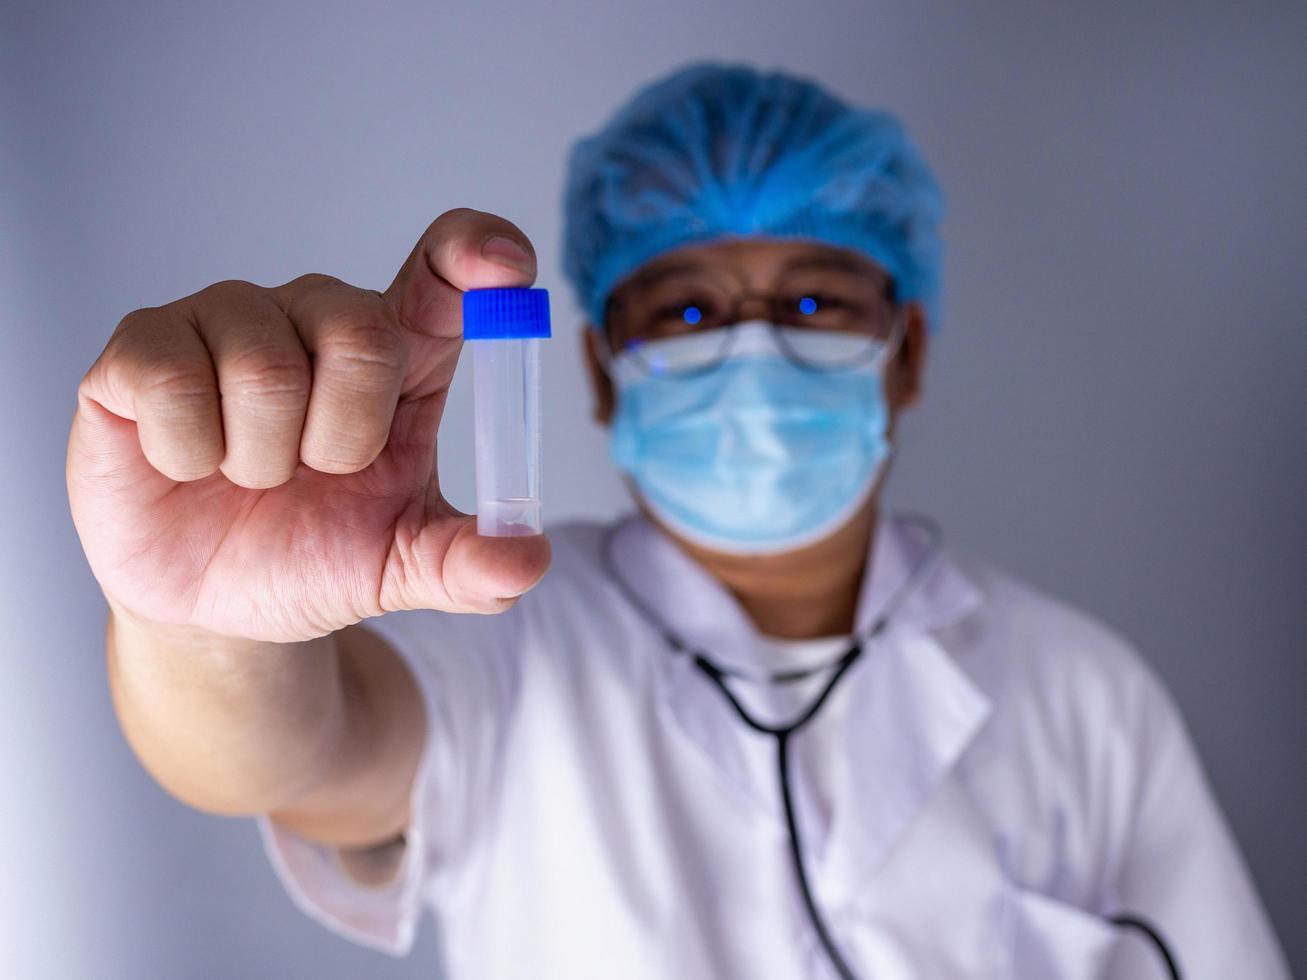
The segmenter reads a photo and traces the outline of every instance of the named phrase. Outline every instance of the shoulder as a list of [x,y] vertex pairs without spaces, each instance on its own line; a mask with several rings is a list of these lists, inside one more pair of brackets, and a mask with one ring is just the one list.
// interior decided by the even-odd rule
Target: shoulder
[[981,593],[981,604],[962,626],[976,650],[972,656],[991,678],[1036,685],[1042,690],[1075,689],[1085,698],[1119,699],[1161,686],[1159,678],[1134,644],[1119,631],[1083,608],[1019,578],[988,561],[966,554],[950,553],[953,563]]
[[972,613],[939,636],[956,660],[989,697],[995,709],[991,718],[992,737],[1008,745],[1013,738],[1064,761],[1111,763],[1118,776],[1138,772],[1160,730],[1179,726],[1180,715],[1160,676],[1130,640],[1098,617],[973,555],[949,553],[956,567],[978,590],[982,598]]

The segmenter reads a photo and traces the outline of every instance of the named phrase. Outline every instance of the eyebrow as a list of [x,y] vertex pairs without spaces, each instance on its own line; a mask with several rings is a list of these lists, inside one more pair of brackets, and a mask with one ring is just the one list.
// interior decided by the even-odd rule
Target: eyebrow
[[868,260],[861,260],[838,254],[826,254],[818,256],[800,256],[782,266],[781,271],[786,272],[801,268],[814,267],[826,267],[839,268],[855,272],[877,272],[883,275],[885,271],[876,264]]
[[[862,262],[855,259],[834,253],[813,256],[797,256],[782,265],[779,272],[783,274],[799,269],[816,267],[837,268],[855,272],[875,271],[885,275],[884,271],[871,262]],[[683,260],[669,263],[639,274],[630,279],[627,284],[636,288],[649,287],[671,276],[691,272],[703,271],[706,267],[702,262]]]
[[629,279],[625,285],[633,287],[644,287],[652,285],[670,276],[690,272],[702,271],[704,264],[691,261],[681,261],[660,266],[654,269],[639,273]]

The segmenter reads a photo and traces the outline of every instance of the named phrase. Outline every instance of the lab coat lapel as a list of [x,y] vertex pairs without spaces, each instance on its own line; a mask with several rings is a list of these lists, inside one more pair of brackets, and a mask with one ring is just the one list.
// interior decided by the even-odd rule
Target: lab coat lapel
[[[703,652],[711,658],[740,662],[758,635],[737,601],[703,569],[641,515],[627,518],[613,533],[609,557],[627,589],[643,604],[646,621],[657,630],[667,628],[690,649]],[[783,831],[782,816],[775,811],[774,793],[751,778],[741,745],[741,737],[764,737],[747,730],[708,679],[695,667],[689,653],[675,651],[659,638],[652,645],[652,672],[659,711],[700,749],[731,792]]]
[[990,703],[935,640],[912,625],[893,625],[867,650],[857,672],[849,677],[849,704],[843,732],[845,750],[840,771],[839,805],[834,808],[826,846],[819,853],[820,886],[828,900],[837,905],[853,899],[862,882],[873,872],[981,728],[991,711]]
[[[804,826],[804,845],[816,858],[820,888],[843,896],[871,871],[982,725],[990,709],[989,701],[928,633],[968,614],[980,604],[980,592],[942,555],[934,566],[901,602],[886,629],[845,676],[835,695],[848,700],[836,738],[845,747],[837,798],[828,834],[813,826]],[[610,558],[626,586],[646,607],[646,615],[672,630],[682,642],[718,661],[747,664],[759,635],[740,605],[722,586],[646,519],[635,515],[613,533]],[[732,790],[784,830],[774,786],[756,784],[741,753],[741,739],[764,737],[748,730],[687,655],[663,647],[656,651],[654,670],[661,710],[698,745]],[[878,522],[859,599],[856,624],[865,631],[897,593],[927,549],[928,539],[909,525],[883,517]],[[812,809],[801,778],[794,783],[800,815]]]
[[[993,707],[989,700],[931,634],[964,618],[983,602],[979,591],[943,553],[894,611],[885,630],[871,642],[844,682],[848,685],[838,806],[833,809],[829,834],[817,847],[820,886],[834,903],[851,899],[859,884],[872,872],[983,726]],[[882,520],[878,527],[858,609],[857,629],[865,632],[890,603],[930,548],[925,531],[903,522]]]

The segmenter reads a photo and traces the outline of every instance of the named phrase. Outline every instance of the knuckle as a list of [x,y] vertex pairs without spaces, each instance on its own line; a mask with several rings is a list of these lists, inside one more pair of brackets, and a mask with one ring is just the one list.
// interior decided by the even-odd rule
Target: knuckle
[[297,291],[312,291],[333,288],[347,287],[346,283],[337,277],[322,273],[306,273],[290,281],[287,286]]
[[102,354],[83,374],[79,381],[76,392],[77,398],[79,402],[85,399],[99,400],[104,381],[109,371],[108,359]]
[[247,302],[252,298],[263,293],[263,288],[249,281],[238,279],[226,279],[211,284],[203,288],[196,294],[196,298],[220,303]]
[[452,223],[469,219],[484,213],[468,207],[456,207],[447,210],[436,218],[431,227],[441,226]]
[[235,355],[231,363],[225,366],[230,377],[224,385],[224,394],[230,393],[238,397],[276,406],[297,410],[307,399],[311,385],[311,371],[306,357],[294,348],[265,346],[251,348]]
[[162,338],[166,337],[169,331],[169,321],[166,312],[161,307],[144,307],[131,311],[121,318],[107,340],[97,362],[102,367],[112,372],[119,372],[155,355],[160,347]]
[[407,346],[403,337],[388,323],[371,310],[359,310],[334,315],[326,325],[319,353],[330,359],[335,370],[360,381],[387,380],[402,370],[407,360]]
[[167,363],[153,366],[145,371],[136,390],[136,397],[150,406],[165,410],[174,415],[198,415],[208,411],[214,401],[215,389],[213,378],[207,367],[182,363]]
[[153,323],[157,314],[157,307],[144,307],[129,312],[121,318],[113,332],[111,341],[130,331],[136,331],[149,324]]
[[496,220],[495,216],[485,212],[466,207],[456,207],[443,212],[428,226],[423,236],[429,248],[477,237],[478,230],[484,238],[483,226]]

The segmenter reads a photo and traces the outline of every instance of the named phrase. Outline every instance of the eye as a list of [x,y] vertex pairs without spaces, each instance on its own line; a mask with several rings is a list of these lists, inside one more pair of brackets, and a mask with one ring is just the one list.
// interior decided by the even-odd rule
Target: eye
[[790,300],[791,308],[804,316],[809,316],[819,313],[829,313],[837,310],[846,309],[850,306],[845,300],[834,294],[811,292],[807,292],[795,299]]
[[660,321],[669,319],[681,321],[690,325],[697,325],[704,317],[704,308],[699,304],[691,302],[682,302],[661,307],[655,312],[655,318]]
[[846,298],[834,293],[813,293],[803,297],[800,301],[800,308],[802,312],[810,314],[822,310],[850,309],[853,305]]

